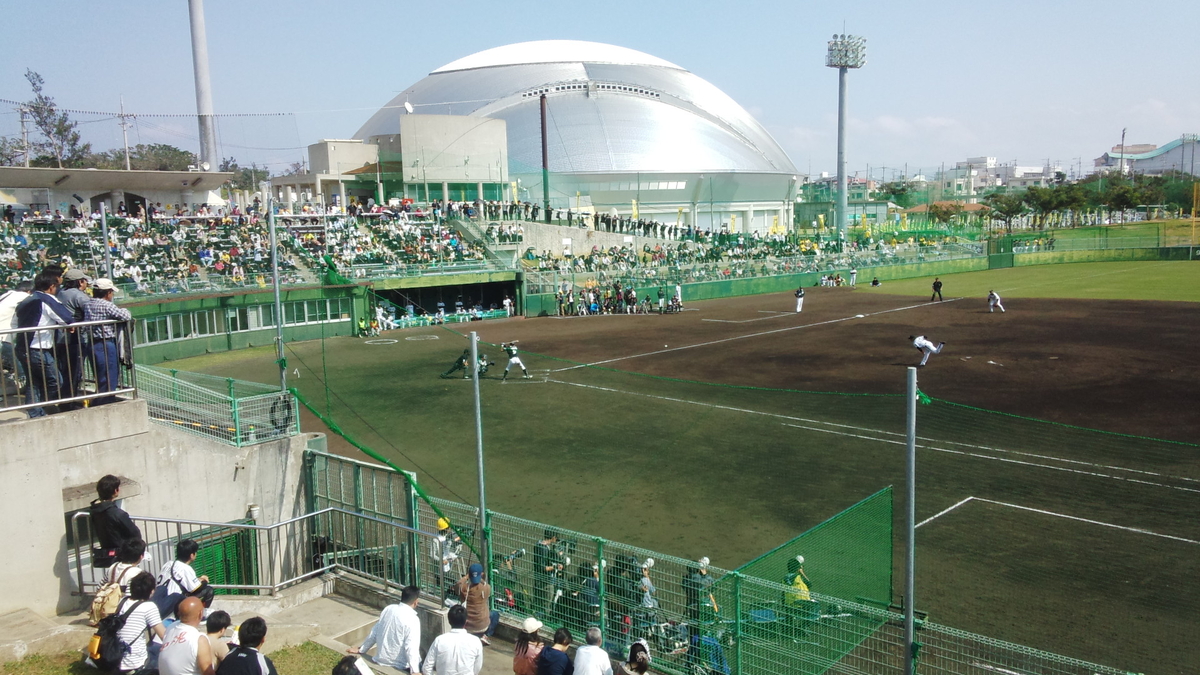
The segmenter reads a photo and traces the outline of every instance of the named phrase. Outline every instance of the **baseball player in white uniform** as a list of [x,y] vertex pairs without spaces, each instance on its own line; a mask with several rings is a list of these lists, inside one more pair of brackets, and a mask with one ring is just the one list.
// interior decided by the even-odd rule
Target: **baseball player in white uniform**
[[800,313],[802,310],[805,294],[803,287],[798,287],[794,294],[796,299],[796,312]]
[[523,372],[524,379],[530,379],[531,377],[522,361],[518,355],[518,349],[516,346],[516,341],[501,344],[502,348],[509,358],[508,364],[507,364],[502,377],[502,382],[506,380],[509,370],[515,365],[519,366]]
[[997,307],[1003,313],[1006,311],[1002,304],[1000,296],[993,290],[990,290],[987,298],[989,307],[989,313],[993,312]]
[[924,335],[919,336],[909,336],[913,346],[924,355],[918,367],[925,366],[931,354],[940,354],[946,342],[940,342],[935,346],[933,342],[929,341]]

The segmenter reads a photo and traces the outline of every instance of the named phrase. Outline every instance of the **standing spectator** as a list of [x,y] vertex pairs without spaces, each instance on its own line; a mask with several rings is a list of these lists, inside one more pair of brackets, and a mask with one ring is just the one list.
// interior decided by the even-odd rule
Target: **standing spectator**
[[229,652],[229,644],[225,632],[231,624],[231,617],[227,612],[219,610],[210,613],[206,621],[205,631],[212,655],[214,667],[217,667]]
[[539,658],[544,646],[539,631],[543,627],[543,623],[534,617],[525,618],[514,647],[513,668],[514,675],[537,675]]
[[556,576],[562,571],[562,565],[557,561],[556,546],[558,539],[557,534],[554,530],[546,529],[543,538],[535,545],[532,558],[534,569],[533,608],[535,612],[544,613],[548,610],[548,604],[553,595]]
[[943,283],[939,280],[941,279],[936,277],[931,287],[932,291],[930,302],[936,297],[939,302],[943,301],[941,289],[942,291]]
[[490,610],[489,600],[492,593],[490,584],[483,580],[483,566],[475,562],[468,568],[468,574],[459,580],[454,590],[466,607],[467,616],[466,631],[479,638],[483,645],[490,644],[489,638],[493,635],[499,620],[499,612]]
[[107,568],[115,561],[118,552],[127,541],[141,538],[140,530],[132,521],[127,513],[115,504],[120,496],[120,479],[112,474],[101,477],[96,486],[98,498],[90,503],[89,512],[91,522],[99,547],[93,550],[93,566],[99,568]]
[[483,665],[482,643],[477,637],[468,633],[465,629],[467,621],[467,609],[462,605],[454,605],[448,610],[447,617],[451,630],[437,637],[430,646],[422,668],[422,675],[478,675]]
[[420,591],[415,585],[403,588],[399,603],[384,608],[378,621],[360,647],[347,650],[349,654],[360,654],[366,656],[368,651],[374,646],[379,646],[373,661],[378,664],[416,675],[420,669],[420,661],[419,648],[421,633],[419,618],[415,609],[419,601]]
[[[25,362],[34,403],[52,401],[61,397],[61,382],[54,354],[59,330],[43,330],[19,334],[15,351],[18,359]],[[32,294],[17,305],[15,319],[17,328],[64,327],[73,321],[73,315],[56,299],[59,283],[56,273],[46,270],[35,279]],[[30,418],[46,416],[44,407],[34,407],[27,412]]]
[[162,615],[167,616],[175,613],[175,608],[185,596],[207,596],[204,606],[210,606],[212,599],[211,589],[207,587],[209,580],[207,575],[197,576],[192,566],[199,549],[198,543],[190,539],[184,539],[176,544],[176,559],[165,563],[161,569],[156,583],[160,589],[156,593],[155,600]]
[[[15,288],[0,295],[0,330],[11,329],[17,306],[28,297],[33,288],[33,282],[26,280],[18,283]],[[22,390],[25,386],[26,375],[23,362],[16,357],[15,346],[15,336],[11,334],[1,334],[0,339],[0,367],[12,373]]]
[[573,638],[571,632],[565,626],[556,630],[554,637],[554,644],[548,649],[543,649],[538,662],[537,675],[573,675],[574,669],[567,652],[572,644]]
[[157,665],[157,653],[151,654],[148,649],[145,634],[149,632],[161,639],[166,634],[158,610],[154,603],[149,601],[154,589],[154,576],[147,572],[141,572],[129,582],[129,595],[118,604],[115,614],[120,615],[131,610],[118,634],[120,641],[126,646],[127,650],[119,665],[121,673],[138,675],[142,672],[155,672]]
[[[110,392],[119,388],[122,356],[122,349],[118,339],[118,328],[113,325],[92,326],[92,346],[97,382],[97,392]],[[110,279],[101,278],[96,280],[93,290],[93,298],[84,307],[84,320],[89,321],[115,320],[128,322],[131,318],[130,311],[117,307],[112,301],[116,289]],[[114,402],[117,398],[109,396],[95,399],[92,404],[99,405]]]
[[267,633],[267,623],[260,617],[252,617],[241,624],[238,631],[238,643],[231,649],[216,671],[216,675],[278,675],[271,660],[259,652]]
[[[58,364],[63,385],[63,398],[80,396],[83,374],[84,348],[88,346],[87,336],[79,332],[71,332],[59,343]],[[63,273],[63,280],[58,299],[72,314],[74,322],[84,321],[84,306],[92,299],[87,292],[89,280],[85,273],[79,268],[73,268]],[[79,409],[83,407],[82,402],[71,402],[60,405],[61,410]]]
[[179,605],[177,612],[179,620],[172,625],[163,638],[158,663],[160,675],[213,675],[214,669],[210,643],[199,629],[204,606],[197,598],[186,598]]
[[613,675],[611,661],[606,651],[602,647],[603,639],[601,629],[594,626],[587,629],[585,637],[586,645],[578,648],[575,655],[574,672],[578,675]]

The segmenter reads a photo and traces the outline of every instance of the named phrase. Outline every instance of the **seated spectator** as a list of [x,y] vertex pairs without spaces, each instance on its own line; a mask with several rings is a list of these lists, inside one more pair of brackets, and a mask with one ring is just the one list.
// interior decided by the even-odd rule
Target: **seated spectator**
[[253,617],[243,622],[239,627],[237,644],[232,647],[216,671],[216,675],[278,675],[271,660],[259,652],[267,633],[267,623],[260,617]]
[[123,543],[117,554],[117,562],[107,569],[102,581],[106,584],[116,581],[120,586],[122,594],[128,594],[129,581],[138,573],[139,567],[145,556],[146,543],[140,539],[132,539]]
[[226,632],[232,622],[229,614],[221,609],[209,614],[206,623],[206,637],[210,645],[214,663],[214,667],[219,665],[229,651],[229,644]]
[[422,668],[423,675],[478,675],[482,669],[483,663],[482,643],[478,638],[466,632],[467,610],[463,605],[454,605],[447,611],[447,620],[452,630],[436,637],[430,646]]
[[565,627],[561,627],[554,633],[554,644],[548,649],[543,649],[538,662],[538,675],[570,675],[573,671],[573,666],[567,653],[573,640],[570,630]]
[[202,603],[196,598],[185,598],[179,605],[177,612],[179,620],[172,625],[163,638],[158,661],[159,675],[213,675],[214,667],[210,644],[199,628],[204,608]]
[[185,539],[176,544],[176,559],[164,564],[158,576],[157,585],[160,589],[156,594],[156,602],[164,616],[174,614],[175,608],[185,596],[201,596],[205,607],[210,606],[212,599],[212,590],[208,585],[208,575],[197,576],[192,566],[200,546],[193,540]]
[[100,546],[93,550],[93,567],[106,568],[115,561],[118,552],[126,541],[134,539],[141,540],[141,532],[126,512],[117,506],[116,502],[120,497],[120,479],[112,474],[103,476],[96,484],[98,498],[90,503],[89,512],[92,527]]
[[512,669],[515,675],[537,675],[538,664],[544,645],[539,632],[543,626],[542,622],[533,617],[525,618],[515,644]]
[[148,649],[147,634],[160,639],[166,634],[157,607],[150,599],[155,587],[154,576],[147,572],[141,572],[129,582],[129,596],[121,600],[116,610],[115,615],[124,615],[126,611],[131,610],[118,634],[120,640],[128,649],[120,665],[120,672],[124,674],[139,675],[157,672],[158,643]]

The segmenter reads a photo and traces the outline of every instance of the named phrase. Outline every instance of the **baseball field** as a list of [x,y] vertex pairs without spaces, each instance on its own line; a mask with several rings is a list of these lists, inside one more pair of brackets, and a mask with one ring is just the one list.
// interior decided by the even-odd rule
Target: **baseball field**
[[[929,278],[869,286],[809,289],[803,313],[796,314],[791,293],[687,303],[682,314],[523,319],[473,323],[494,365],[481,385],[490,509],[733,568],[889,485],[903,485],[904,368],[920,361],[907,336],[920,334],[947,345],[919,374],[919,386],[932,400],[918,409],[917,607],[939,623],[1079,658],[1146,673],[1188,673],[1200,659],[1200,587],[1194,582],[1200,572],[1200,447],[1195,385],[1200,368],[1195,336],[1200,328],[1200,266],[1185,261],[1040,266],[945,276],[942,302],[929,302]],[[415,472],[433,495],[475,503],[474,430],[470,382],[439,377],[467,345],[463,335],[441,327],[388,332],[375,340],[341,338],[288,344],[289,383],[371,447]],[[171,362],[170,367],[276,383],[271,351],[254,349]],[[505,363],[497,343],[516,339],[532,379],[499,380]],[[984,299],[989,289],[1001,293],[1007,311],[990,313]],[[322,430],[314,418],[304,417],[305,429]],[[356,452],[331,437],[331,449]],[[895,550],[903,550],[899,519]]]

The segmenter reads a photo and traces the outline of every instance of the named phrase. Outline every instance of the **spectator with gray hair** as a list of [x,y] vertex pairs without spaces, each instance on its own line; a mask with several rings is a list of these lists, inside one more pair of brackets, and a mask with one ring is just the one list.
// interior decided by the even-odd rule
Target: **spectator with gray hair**
[[594,626],[587,629],[585,637],[586,645],[579,647],[576,652],[574,667],[575,675],[612,675],[613,671],[611,661],[606,651],[602,648],[603,638],[601,630]]
[[430,646],[422,668],[423,675],[478,675],[483,665],[483,647],[479,638],[464,630],[467,623],[467,609],[461,603],[448,608],[447,617],[451,630],[438,636]]

